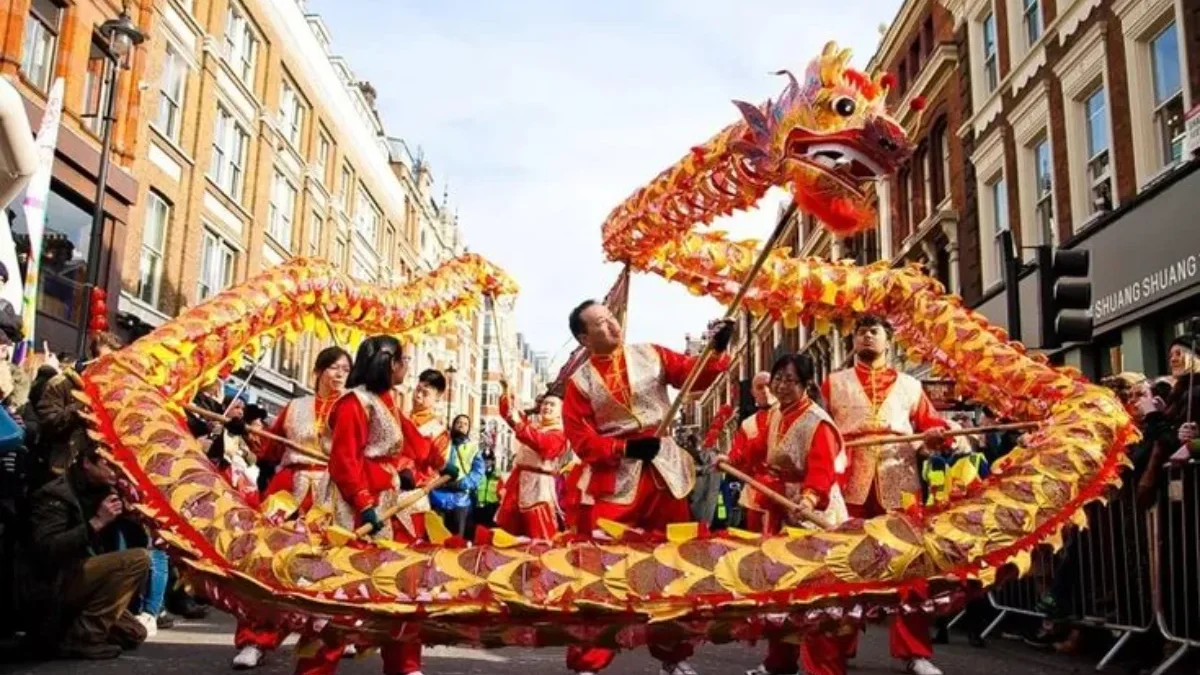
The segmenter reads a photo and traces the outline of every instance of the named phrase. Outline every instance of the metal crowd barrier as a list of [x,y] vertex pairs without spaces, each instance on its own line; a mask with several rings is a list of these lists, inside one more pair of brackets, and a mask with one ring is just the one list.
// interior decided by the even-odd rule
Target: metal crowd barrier
[[1166,468],[1166,481],[1156,506],[1154,561],[1152,569],[1156,591],[1154,601],[1157,625],[1165,639],[1180,646],[1152,675],[1162,675],[1191,650],[1200,647],[1200,463],[1194,461],[1182,466]]

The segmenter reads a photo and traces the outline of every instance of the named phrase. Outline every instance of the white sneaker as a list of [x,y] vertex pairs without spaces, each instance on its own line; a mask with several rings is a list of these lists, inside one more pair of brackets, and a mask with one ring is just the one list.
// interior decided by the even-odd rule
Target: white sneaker
[[686,661],[683,661],[675,664],[663,664],[659,675],[698,675],[697,671]]
[[940,669],[927,659],[921,658],[916,658],[908,661],[905,668],[905,672],[914,675],[944,675],[942,670]]
[[244,648],[233,658],[232,665],[235,670],[252,669],[260,665],[263,657],[263,652],[258,648],[254,646],[248,646]]
[[158,629],[156,617],[148,613],[139,613],[135,618],[145,629],[147,634],[147,639],[152,638],[157,634]]
[[357,656],[358,652],[356,646],[352,644],[345,646],[342,656],[342,658],[353,658]]
[[746,671],[746,675],[771,675],[764,665],[761,664],[751,669]]

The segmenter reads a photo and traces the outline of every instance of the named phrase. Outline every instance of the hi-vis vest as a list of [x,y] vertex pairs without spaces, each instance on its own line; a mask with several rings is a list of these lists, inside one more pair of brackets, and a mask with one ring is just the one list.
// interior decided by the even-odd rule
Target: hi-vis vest
[[982,453],[975,452],[970,454],[949,458],[936,457],[925,461],[922,467],[922,479],[925,483],[928,494],[925,504],[932,505],[946,501],[955,489],[964,489],[982,478],[988,469],[986,459]]
[[[317,399],[314,395],[291,400],[286,409],[284,424],[284,434],[290,440],[308,448],[318,448],[327,459],[331,448],[331,435],[326,421],[319,420],[317,413]],[[319,467],[314,469],[295,470],[291,493],[299,505],[311,491],[313,505],[329,504],[332,485],[328,471],[324,464],[291,448],[286,448],[280,463],[280,467]]]
[[[920,381],[904,373],[898,373],[895,382],[878,408],[874,407],[859,381],[855,370],[851,368],[833,373],[830,377],[830,411],[837,426],[847,439],[876,435],[905,435],[914,433],[911,421],[911,414],[920,401],[922,391]],[[878,503],[886,510],[902,509],[905,495],[919,499],[920,489],[918,467],[917,444],[907,443],[853,448],[844,497],[848,504],[859,506],[865,504],[871,491],[875,490]]]
[[[670,407],[664,367],[657,350],[649,344],[623,346],[631,402],[628,407],[619,403],[605,385],[602,377],[590,362],[577,370],[570,380],[591,402],[597,432],[607,437],[624,437],[658,427]],[[651,463],[674,498],[685,498],[695,485],[695,467],[691,456],[680,449],[671,437],[662,437],[660,451]],[[617,475],[613,494],[598,496],[604,501],[625,505],[633,502],[644,464],[641,460],[622,459]],[[586,466],[580,480],[584,504],[592,504],[595,500],[588,490],[593,470],[591,466]]]
[[[355,396],[363,408],[368,421],[367,441],[361,452],[367,458],[380,460],[401,455],[403,448],[403,437],[402,430],[393,413],[379,396],[360,387],[348,391],[344,396]],[[337,525],[346,529],[354,529],[357,515],[352,506],[334,489],[334,520]],[[417,534],[412,518],[414,514],[426,512],[432,510],[427,495],[394,517],[412,536]],[[382,513],[398,502],[403,495],[399,489],[399,477],[393,473],[393,483],[391,488],[376,496],[377,513]],[[390,538],[392,534],[390,522],[384,524],[382,536]]]
[[486,506],[500,503],[498,491],[499,485],[499,477],[494,474],[484,476],[483,480],[476,489],[476,496],[477,504],[481,506]]

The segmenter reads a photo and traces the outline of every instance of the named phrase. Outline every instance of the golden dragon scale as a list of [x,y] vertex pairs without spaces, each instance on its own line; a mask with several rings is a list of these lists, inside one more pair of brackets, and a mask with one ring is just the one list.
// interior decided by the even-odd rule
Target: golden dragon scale
[[[1137,436],[1130,420],[1112,396],[1068,370],[1050,368],[915,268],[859,267],[779,254],[769,260],[747,299],[752,311],[772,313],[786,321],[826,323],[866,310],[889,316],[910,356],[930,361],[978,399],[1006,415],[1047,420],[986,481],[935,510],[904,512],[847,524],[834,532],[789,531],[786,536],[765,538],[741,532],[701,537],[682,530],[662,539],[618,531],[610,541],[587,541],[565,536],[547,543],[510,538],[497,531],[491,544],[467,548],[453,544],[404,546],[372,540],[342,541],[316,517],[282,522],[246,505],[215,471],[188,432],[175,402],[190,397],[203,382],[254,352],[263,337],[326,330],[410,335],[440,330],[478,308],[481,296],[516,292],[507,276],[478,257],[460,259],[399,289],[382,289],[351,280],[324,262],[300,260],[277,267],[192,309],[124,350],[96,362],[85,374],[84,393],[94,436],[126,479],[125,491],[187,573],[188,581],[220,608],[298,632],[368,646],[418,636],[428,644],[543,645],[581,643],[631,648],[646,642],[648,632],[690,640],[743,640],[763,635],[763,613],[787,613],[789,629],[806,630],[888,612],[932,612],[958,600],[967,582],[993,583],[1003,569],[1026,570],[1035,546],[1061,546],[1064,527],[1085,522],[1082,509],[1118,482],[1126,444]],[[755,245],[679,229],[666,238],[644,221],[628,219],[605,225],[609,256],[683,281],[695,291],[729,301],[753,259]],[[838,75],[826,62],[844,53],[827,50],[818,61],[817,76]],[[795,163],[801,173],[826,171],[826,154],[818,163]],[[851,75],[861,97],[871,80]],[[820,189],[845,177],[817,177]],[[742,151],[754,139],[738,138]],[[641,195],[639,209],[654,206]]]

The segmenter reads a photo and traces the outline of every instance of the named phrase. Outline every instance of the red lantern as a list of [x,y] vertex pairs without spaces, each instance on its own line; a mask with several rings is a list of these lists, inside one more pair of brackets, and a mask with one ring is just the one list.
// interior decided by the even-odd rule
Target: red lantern
[[88,329],[90,333],[96,333],[103,332],[108,330],[108,322],[107,293],[103,288],[94,287],[90,290],[89,297],[89,316]]

